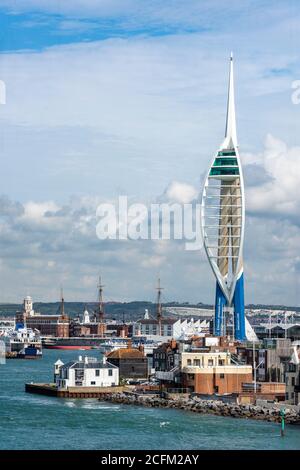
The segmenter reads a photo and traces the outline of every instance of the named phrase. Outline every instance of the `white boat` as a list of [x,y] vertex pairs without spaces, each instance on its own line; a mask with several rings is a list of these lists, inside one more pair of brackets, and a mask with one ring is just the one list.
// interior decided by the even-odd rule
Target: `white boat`
[[24,327],[12,331],[8,331],[4,333],[1,337],[5,344],[6,354],[8,358],[14,358],[12,357],[29,359],[32,358],[38,358],[42,356],[42,345],[40,336],[39,331]]

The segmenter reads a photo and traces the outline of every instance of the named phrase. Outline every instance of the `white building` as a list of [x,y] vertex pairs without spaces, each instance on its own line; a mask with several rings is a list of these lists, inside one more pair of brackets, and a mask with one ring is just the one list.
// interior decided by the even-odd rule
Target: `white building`
[[138,336],[157,337],[165,339],[170,339],[172,338],[177,339],[189,337],[195,335],[202,335],[208,331],[209,323],[203,319],[203,321],[199,320],[194,321],[193,318],[190,320],[184,320],[173,318],[163,318],[159,321],[149,315],[147,310],[143,319],[138,320],[134,326],[133,331],[134,336]]
[[67,389],[70,387],[111,387],[119,385],[119,368],[106,361],[105,356],[101,361],[96,358],[85,356],[83,359],[80,355],[77,361],[69,362],[65,364],[59,360],[55,363],[54,375],[55,383],[59,389]]
[[35,313],[33,309],[33,302],[31,296],[30,297],[29,295],[25,297],[23,303],[23,310],[27,317],[28,316],[33,316]]
[[85,324],[89,324],[90,322],[90,316],[88,311],[86,307],[83,313],[82,323]]

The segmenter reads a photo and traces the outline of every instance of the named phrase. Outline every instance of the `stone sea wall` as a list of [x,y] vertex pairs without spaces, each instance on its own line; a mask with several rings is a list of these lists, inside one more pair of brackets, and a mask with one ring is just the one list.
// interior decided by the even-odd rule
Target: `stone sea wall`
[[[245,418],[275,422],[281,422],[280,410],[276,405],[269,407],[247,404],[240,405],[232,403],[224,403],[220,401],[212,400],[203,400],[196,397],[190,398],[168,399],[155,396],[140,395],[120,393],[106,394],[100,400],[116,403],[143,406],[148,407],[171,408],[198,413],[211,414],[228,417]],[[300,411],[293,409],[285,409],[285,422],[288,424],[300,424]]]

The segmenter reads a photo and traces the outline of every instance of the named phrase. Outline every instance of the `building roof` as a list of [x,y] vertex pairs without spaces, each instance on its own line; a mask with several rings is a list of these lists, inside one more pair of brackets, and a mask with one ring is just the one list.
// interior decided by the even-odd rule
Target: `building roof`
[[65,369],[73,368],[78,369],[87,369],[91,368],[93,369],[112,368],[117,368],[116,366],[108,362],[105,363],[101,362],[90,362],[86,363],[83,361],[81,362],[77,361],[73,361],[67,363],[60,368]]
[[175,350],[178,348],[178,344],[177,344],[176,340],[171,340],[171,341],[164,343],[158,346],[155,350],[156,353],[165,352]]
[[126,359],[145,358],[144,353],[140,350],[136,348],[121,348],[111,352],[107,355],[108,360],[109,359]]
[[[150,319],[143,319],[139,320],[139,323],[144,324],[154,324],[158,325],[159,323],[160,322],[156,319],[152,319],[154,318]],[[168,324],[172,325],[178,321],[178,318],[173,319],[171,318],[162,318],[161,320],[161,324]]]

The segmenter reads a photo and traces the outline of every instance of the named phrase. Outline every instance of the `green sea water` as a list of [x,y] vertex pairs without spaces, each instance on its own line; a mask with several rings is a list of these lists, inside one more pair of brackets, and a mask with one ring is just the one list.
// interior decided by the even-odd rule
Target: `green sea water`
[[[65,362],[79,356],[77,351],[44,350],[44,357],[40,360],[8,360],[5,365],[0,365],[0,449],[86,449],[90,450],[137,449],[147,450],[176,449],[300,449],[300,426],[286,426],[286,436],[280,438],[280,425],[271,423],[240,419],[218,417],[210,415],[202,415],[177,410],[155,409],[124,405],[115,405],[93,399],[62,399],[24,393],[24,382],[52,382],[53,370],[53,363],[59,358]],[[89,355],[98,355],[93,350]]]

